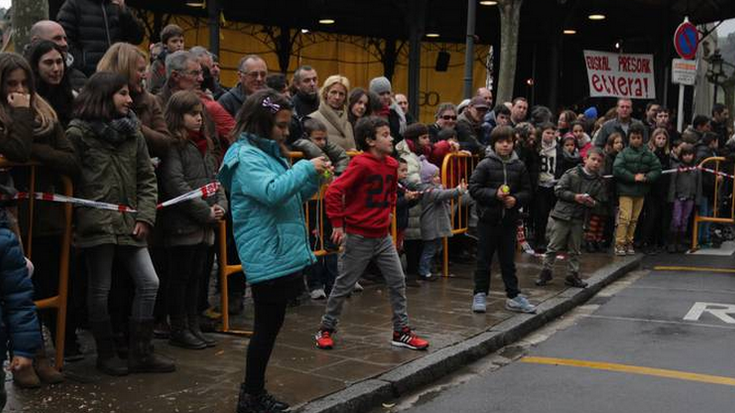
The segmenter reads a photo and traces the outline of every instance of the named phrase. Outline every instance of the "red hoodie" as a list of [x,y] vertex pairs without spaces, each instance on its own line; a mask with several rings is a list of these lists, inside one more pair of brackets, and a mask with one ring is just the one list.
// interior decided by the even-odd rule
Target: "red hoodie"
[[368,153],[363,153],[353,158],[344,173],[330,184],[325,196],[327,214],[332,223],[333,227],[343,227],[347,233],[356,234],[371,238],[378,238],[386,236],[389,232],[390,226],[390,215],[396,203],[397,193],[397,174],[398,162],[388,155],[382,160]]

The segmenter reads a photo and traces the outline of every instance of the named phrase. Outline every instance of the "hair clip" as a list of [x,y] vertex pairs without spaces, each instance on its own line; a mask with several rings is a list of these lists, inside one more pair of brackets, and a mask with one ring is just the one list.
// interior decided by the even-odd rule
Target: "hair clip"
[[274,114],[278,112],[281,108],[278,104],[272,102],[272,101],[270,96],[265,98],[262,102],[262,106],[268,108]]

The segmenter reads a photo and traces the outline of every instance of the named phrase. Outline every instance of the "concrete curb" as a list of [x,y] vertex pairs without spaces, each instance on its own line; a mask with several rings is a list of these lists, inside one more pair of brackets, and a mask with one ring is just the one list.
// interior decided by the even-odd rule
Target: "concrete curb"
[[[596,271],[586,280],[590,285],[584,289],[569,288],[558,295],[540,304],[536,314],[518,314],[494,326],[487,331],[456,344],[443,348],[400,366],[375,378],[357,383],[345,389],[308,403],[297,410],[301,413],[365,412],[408,392],[430,383],[523,337],[590,299],[605,287],[640,265],[644,255],[639,255],[622,258]],[[556,282],[562,282],[557,277]]]

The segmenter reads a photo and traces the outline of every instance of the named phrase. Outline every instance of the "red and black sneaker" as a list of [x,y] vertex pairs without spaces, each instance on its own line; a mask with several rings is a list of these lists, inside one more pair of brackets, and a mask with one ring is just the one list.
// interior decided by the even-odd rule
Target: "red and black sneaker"
[[316,333],[315,338],[316,342],[316,346],[321,349],[332,349],[334,345],[334,342],[331,336],[333,331],[325,330],[320,330]]
[[409,327],[405,327],[400,331],[393,331],[392,345],[400,347],[405,347],[414,350],[426,350],[429,346],[429,342],[425,340],[420,338],[414,333],[413,333]]

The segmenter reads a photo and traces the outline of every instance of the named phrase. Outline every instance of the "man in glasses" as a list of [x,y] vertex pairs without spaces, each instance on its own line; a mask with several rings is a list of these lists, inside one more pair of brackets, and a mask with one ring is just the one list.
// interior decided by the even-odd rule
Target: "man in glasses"
[[251,94],[259,90],[266,88],[266,79],[268,72],[266,62],[260,57],[256,55],[249,55],[242,58],[238,66],[238,74],[239,82],[219,99],[218,102],[235,118],[246,98]]
[[457,134],[461,149],[469,151],[475,154],[479,154],[484,151],[484,147],[479,141],[479,137],[481,137],[483,132],[482,125],[485,117],[490,107],[484,98],[480,96],[476,96],[470,102],[467,108],[457,119]]

